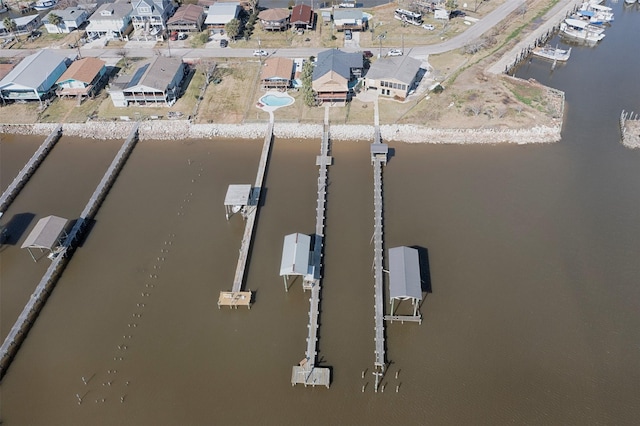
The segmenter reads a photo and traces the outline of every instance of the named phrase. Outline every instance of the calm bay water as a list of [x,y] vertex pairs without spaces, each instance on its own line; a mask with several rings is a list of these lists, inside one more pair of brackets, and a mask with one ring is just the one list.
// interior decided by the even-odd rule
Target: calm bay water
[[[283,236],[293,232],[313,233],[319,142],[275,141],[266,179],[266,199],[258,219],[246,285],[257,294],[252,310],[217,310],[218,293],[231,287],[243,226],[240,217],[225,221],[223,201],[228,183],[253,183],[262,141],[140,142],[96,217],[96,223],[84,245],[76,252],[0,386],[0,419],[7,425],[62,425],[437,424],[636,424],[640,411],[640,297],[638,252],[640,248],[640,154],[620,145],[617,119],[621,109],[640,110],[637,66],[621,66],[621,60],[636,43],[640,10],[616,5],[615,21],[602,44],[593,49],[574,47],[569,63],[551,72],[549,63],[533,60],[518,73],[566,91],[567,109],[562,142],[538,146],[444,146],[394,144],[395,154],[385,169],[385,246],[416,245],[428,249],[432,291],[422,304],[423,324],[390,324],[387,329],[389,369],[384,393],[373,394],[373,279],[372,274],[373,186],[368,143],[334,142],[330,180],[319,352],[324,365],[332,367],[332,389],[290,387],[291,367],[304,356],[308,301],[298,282],[285,294],[278,272]],[[64,137],[3,218],[2,224],[17,216],[25,229],[16,243],[0,249],[0,328],[3,339],[47,266],[46,258],[36,263],[19,246],[38,218],[51,214],[76,218],[122,142],[95,142]],[[0,144],[2,190],[43,139],[3,135]]]

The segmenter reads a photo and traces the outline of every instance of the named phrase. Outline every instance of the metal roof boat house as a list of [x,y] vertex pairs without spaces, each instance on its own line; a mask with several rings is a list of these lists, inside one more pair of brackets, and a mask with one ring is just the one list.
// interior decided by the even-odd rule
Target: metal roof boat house
[[[396,321],[411,321],[421,323],[422,319],[419,310],[420,301],[423,300],[419,261],[419,254],[417,249],[404,246],[389,249],[389,294],[391,306],[390,316],[384,318],[385,320]],[[410,300],[413,308],[413,315],[395,315],[394,308],[395,301]]]
[[180,86],[188,69],[181,59],[161,56],[157,56],[155,59],[140,66],[133,75],[122,75],[112,83],[109,91],[114,107],[125,107],[131,104],[139,105],[172,106],[176,101],[180,93]]
[[21,248],[27,248],[34,262],[38,262],[30,249],[39,249],[42,251],[47,250],[51,252],[49,256],[53,257],[55,254],[56,247],[60,245],[60,241],[61,237],[66,237],[65,228],[68,222],[68,220],[64,218],[51,215],[41,219],[37,222],[34,228],[26,238]]
[[47,49],[43,49],[38,52],[29,56],[24,59],[7,74],[0,82],[0,97],[4,100],[32,100],[41,101],[45,99],[53,93],[54,86],[59,77],[64,73],[67,68],[68,59],[52,50]]

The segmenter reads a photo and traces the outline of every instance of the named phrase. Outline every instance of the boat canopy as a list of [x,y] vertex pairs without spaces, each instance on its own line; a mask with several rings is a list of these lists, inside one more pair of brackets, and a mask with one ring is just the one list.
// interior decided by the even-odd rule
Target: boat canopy
[[575,19],[569,18],[564,21],[570,26],[582,29],[586,29],[587,25],[589,25],[590,24],[586,22],[578,19]]

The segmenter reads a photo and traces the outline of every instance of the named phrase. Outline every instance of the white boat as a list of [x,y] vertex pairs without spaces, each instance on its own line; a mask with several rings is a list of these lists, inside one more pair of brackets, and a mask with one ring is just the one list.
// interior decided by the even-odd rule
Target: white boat
[[537,47],[531,52],[536,56],[547,59],[555,61],[566,61],[570,58],[571,48],[568,49],[568,50],[556,48],[549,46],[543,46],[541,47]]
[[625,4],[630,5],[635,4],[636,2],[636,0],[624,0]]
[[596,42],[600,41],[605,37],[604,28],[592,25],[587,22],[577,19],[567,18],[561,23],[560,28],[561,33],[569,37],[588,42]]
[[57,4],[57,0],[39,0],[34,4],[33,8],[38,11],[42,11],[47,10],[52,8]]
[[580,7],[577,13],[583,17],[589,18],[590,23],[611,23],[614,19],[614,15],[612,7],[605,6],[598,4],[592,4],[588,2],[584,2]]

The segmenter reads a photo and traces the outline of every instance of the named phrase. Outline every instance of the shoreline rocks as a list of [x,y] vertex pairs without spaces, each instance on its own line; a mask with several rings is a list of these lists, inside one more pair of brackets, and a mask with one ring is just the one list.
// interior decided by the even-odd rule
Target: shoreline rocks
[[[441,129],[409,124],[401,125],[380,125],[382,141],[391,142],[445,144],[501,144],[505,143],[518,144],[551,143],[561,141],[561,126],[536,126],[526,129]],[[230,124],[193,124],[186,120],[141,121],[139,130],[140,140],[175,140],[225,138],[254,139],[258,140],[263,138],[268,123]],[[92,139],[125,139],[133,126],[133,122],[112,122],[90,121],[86,123],[66,123],[62,125],[64,135]],[[308,139],[317,140],[321,138],[323,126],[318,124],[280,123],[276,122],[274,126],[274,137],[285,139]],[[331,125],[330,129],[331,139],[335,141],[373,141],[374,125]],[[31,135],[48,135],[57,127],[58,123],[38,123],[28,125],[0,124],[0,133]]]

